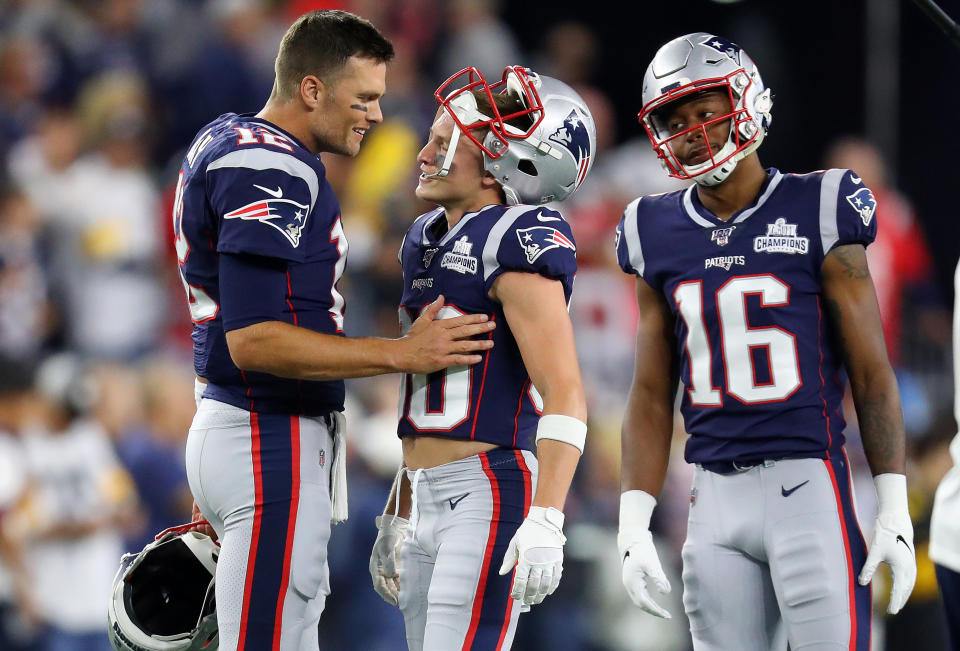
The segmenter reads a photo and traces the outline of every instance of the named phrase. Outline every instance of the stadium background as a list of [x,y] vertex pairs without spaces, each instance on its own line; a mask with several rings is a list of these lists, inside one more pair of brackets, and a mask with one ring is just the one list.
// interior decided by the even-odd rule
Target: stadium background
[[[710,30],[743,45],[775,92],[774,124],[760,153],[762,162],[792,172],[842,164],[856,168],[879,196],[881,240],[870,250],[889,346],[901,382],[909,439],[911,500],[920,566],[917,588],[903,614],[889,621],[882,614],[887,589],[877,586],[876,649],[944,649],[936,588],[924,544],[932,492],[949,463],[946,446],[954,432],[949,342],[952,270],[960,252],[952,187],[960,138],[954,124],[960,93],[955,81],[960,54],[912,3],[893,0],[637,3],[627,12],[620,3],[465,0],[360,0],[343,3],[242,0],[0,0],[0,354],[0,650],[20,641],[32,649],[105,648],[106,591],[122,551],[139,549],[158,529],[187,519],[190,508],[182,471],[183,442],[193,411],[188,317],[176,272],[169,223],[172,188],[183,151],[199,127],[223,111],[258,111],[269,92],[276,46],[290,20],[306,9],[342,7],[370,18],[393,39],[399,54],[389,70],[384,124],[370,133],[357,160],[323,156],[341,203],[351,250],[344,281],[348,333],[394,336],[400,284],[396,253],[405,226],[426,207],[413,199],[414,157],[433,117],[432,90],[448,75],[471,63],[493,77],[505,64],[524,64],[573,84],[593,107],[602,141],[596,164],[583,189],[562,208],[574,227],[581,267],[571,310],[591,411],[591,436],[566,510],[569,536],[564,579],[557,593],[522,619],[515,649],[687,649],[679,567],[690,472],[680,459],[684,435],[678,428],[670,474],[654,524],[675,592],[668,599],[673,621],[653,620],[631,606],[620,584],[615,544],[619,462],[618,427],[632,368],[634,305],[631,281],[615,267],[611,234],[624,204],[637,194],[676,188],[661,171],[636,120],[643,69],[661,43],[689,31]],[[366,566],[377,514],[398,461],[399,445],[392,433],[397,380],[391,377],[349,383],[351,520],[336,528],[331,545],[333,592],[321,626],[326,649],[402,649],[402,618],[371,591]],[[848,431],[865,535],[873,519],[872,488],[852,415]],[[846,139],[862,136],[877,149]]]

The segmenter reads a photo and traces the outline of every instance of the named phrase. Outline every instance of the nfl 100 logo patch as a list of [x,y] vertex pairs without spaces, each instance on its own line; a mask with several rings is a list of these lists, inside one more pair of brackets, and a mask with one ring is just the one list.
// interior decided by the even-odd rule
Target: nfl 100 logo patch
[[727,245],[733,232],[736,228],[736,226],[729,226],[729,227],[714,229],[711,233],[710,240],[721,247]]
[[429,267],[433,259],[439,248],[429,248],[424,251],[422,259],[424,267]]

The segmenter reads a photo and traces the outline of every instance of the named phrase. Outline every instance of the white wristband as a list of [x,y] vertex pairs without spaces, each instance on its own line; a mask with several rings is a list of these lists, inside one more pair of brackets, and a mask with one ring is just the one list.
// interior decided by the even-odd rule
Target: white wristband
[[588,426],[581,420],[569,416],[556,414],[549,414],[541,417],[537,428],[536,443],[543,439],[549,439],[561,441],[576,447],[582,455]]
[[896,473],[882,473],[874,477],[878,503],[878,513],[888,513],[909,514],[905,475]]
[[619,526],[621,530],[637,528],[645,530],[649,529],[652,512],[657,502],[653,496],[642,490],[630,490],[621,494],[620,501]]

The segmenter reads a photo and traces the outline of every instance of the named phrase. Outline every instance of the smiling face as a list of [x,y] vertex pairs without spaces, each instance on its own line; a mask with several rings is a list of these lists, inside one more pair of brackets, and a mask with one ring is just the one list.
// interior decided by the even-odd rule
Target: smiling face
[[656,119],[661,130],[669,140],[669,146],[680,163],[687,168],[703,163],[716,155],[726,143],[730,133],[730,119],[717,119],[729,116],[732,110],[730,99],[727,93],[719,90],[712,90],[695,95],[688,99],[679,100],[664,107]]
[[[428,178],[440,169],[448,149],[455,126],[454,121],[446,111],[441,108],[431,128],[428,140],[418,155],[417,160],[421,173],[415,193],[418,198],[449,208],[456,206],[471,210],[493,203],[485,191],[492,191],[495,198],[499,199],[498,185],[494,179],[484,171],[482,153],[478,146],[465,136],[459,139],[448,174],[444,177]],[[479,206],[475,205],[478,201],[482,202]]]
[[323,85],[324,96],[321,105],[314,113],[311,126],[312,135],[320,150],[354,157],[359,151],[364,134],[373,124],[381,122],[383,118],[379,102],[385,91],[385,80],[386,64],[371,58],[352,56],[347,61],[336,78]]

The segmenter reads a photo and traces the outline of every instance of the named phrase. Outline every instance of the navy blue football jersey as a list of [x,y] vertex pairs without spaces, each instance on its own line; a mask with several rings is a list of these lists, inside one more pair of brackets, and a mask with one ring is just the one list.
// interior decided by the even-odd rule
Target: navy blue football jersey
[[506,271],[536,273],[561,282],[568,303],[576,270],[575,243],[569,226],[559,213],[544,207],[492,205],[463,216],[453,229],[446,231],[444,210],[438,209],[418,217],[406,234],[400,252],[404,285],[400,311],[401,328],[406,331],[424,308],[443,293],[445,300],[439,319],[477,313],[488,314],[498,325],[491,334],[495,347],[483,353],[483,361],[471,366],[458,366],[430,374],[405,374],[399,404],[398,434],[402,437],[421,434],[482,441],[508,448],[532,450],[542,402],[531,382],[515,340],[507,324],[501,305],[487,295],[495,280]]
[[[180,275],[186,290],[193,327],[195,371],[208,382],[204,396],[259,412],[316,415],[343,408],[344,388],[343,381],[299,381],[256,372],[242,372],[232,363],[224,332],[267,320],[277,320],[331,335],[342,334],[344,302],[336,286],[345,264],[347,245],[340,218],[340,209],[321,162],[291,135],[263,119],[226,113],[204,127],[193,141],[180,170],[174,207],[173,222]],[[254,286],[227,287],[220,273],[221,257],[253,264],[264,264],[276,273],[285,273],[286,289],[265,296]],[[220,297],[238,297],[233,304],[223,305]]]
[[842,446],[844,425],[841,404],[844,382],[841,351],[835,346],[822,298],[821,267],[825,256],[836,246],[855,243],[867,246],[876,236],[875,200],[870,190],[849,170],[835,169],[803,175],[783,174],[771,169],[756,201],[724,223],[701,206],[694,185],[684,191],[638,198],[627,206],[617,231],[617,257],[624,271],[638,275],[665,297],[675,317],[675,333],[683,385],[682,412],[689,437],[684,455],[688,462],[743,461],[771,458],[828,458]]

